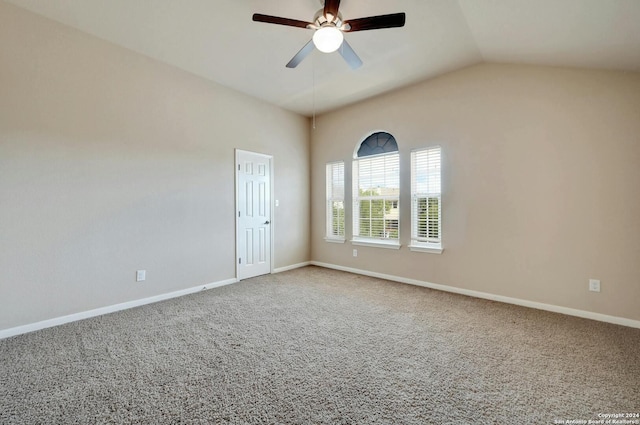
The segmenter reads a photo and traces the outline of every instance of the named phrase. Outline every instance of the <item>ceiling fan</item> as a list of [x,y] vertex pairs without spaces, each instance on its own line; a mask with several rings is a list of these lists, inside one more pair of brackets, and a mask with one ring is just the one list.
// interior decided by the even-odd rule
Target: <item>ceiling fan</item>
[[349,20],[344,20],[339,12],[340,0],[324,0],[324,7],[315,14],[313,22],[309,22],[260,14],[253,14],[253,21],[310,29],[315,31],[312,39],[287,63],[286,67],[294,68],[313,51],[314,46],[319,50],[326,53],[330,53],[338,50],[341,55],[352,69],[359,68],[362,64],[361,60],[344,38],[343,32],[351,32],[404,26],[406,17],[405,13],[399,13],[368,17]]

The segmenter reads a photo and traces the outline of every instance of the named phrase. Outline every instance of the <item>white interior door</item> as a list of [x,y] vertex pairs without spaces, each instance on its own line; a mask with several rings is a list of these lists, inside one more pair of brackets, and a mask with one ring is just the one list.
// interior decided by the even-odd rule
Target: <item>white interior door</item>
[[236,213],[237,227],[236,245],[237,279],[244,279],[260,275],[271,273],[272,226],[271,221],[271,156],[244,151],[236,150],[236,190],[237,209]]

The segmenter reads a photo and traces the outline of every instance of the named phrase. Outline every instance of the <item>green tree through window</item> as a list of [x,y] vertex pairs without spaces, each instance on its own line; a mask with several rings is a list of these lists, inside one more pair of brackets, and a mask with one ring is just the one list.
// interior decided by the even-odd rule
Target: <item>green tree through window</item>
[[397,200],[376,199],[380,194],[380,190],[360,190],[359,213],[359,236],[377,238],[387,238],[398,239],[398,223],[397,214],[393,214],[397,209]]
[[440,239],[439,230],[439,198],[417,198],[417,204],[418,221],[417,236],[419,238],[436,239]]
[[345,217],[344,202],[340,201],[332,201],[332,215],[331,213],[332,221],[331,227],[332,229],[332,234],[336,236],[340,236],[344,237],[344,223]]

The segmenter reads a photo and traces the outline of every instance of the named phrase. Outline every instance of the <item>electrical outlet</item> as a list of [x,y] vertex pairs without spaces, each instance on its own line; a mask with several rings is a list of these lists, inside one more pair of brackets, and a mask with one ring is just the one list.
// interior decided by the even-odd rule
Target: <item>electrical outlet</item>
[[358,252],[357,249],[353,249],[353,257],[357,257],[358,256]]
[[136,273],[136,282],[145,281],[146,277],[146,270],[137,270]]
[[593,279],[589,279],[589,291],[596,292],[600,292],[601,290],[600,280]]

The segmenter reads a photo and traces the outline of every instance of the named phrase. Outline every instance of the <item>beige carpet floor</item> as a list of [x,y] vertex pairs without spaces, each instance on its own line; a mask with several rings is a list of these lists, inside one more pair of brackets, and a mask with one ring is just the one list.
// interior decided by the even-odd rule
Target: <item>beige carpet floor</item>
[[251,279],[225,287],[2,340],[0,344],[0,424],[92,424],[96,423],[189,424],[550,424],[571,420],[596,420],[607,414],[640,412],[640,330],[462,296],[316,267],[309,267]]

